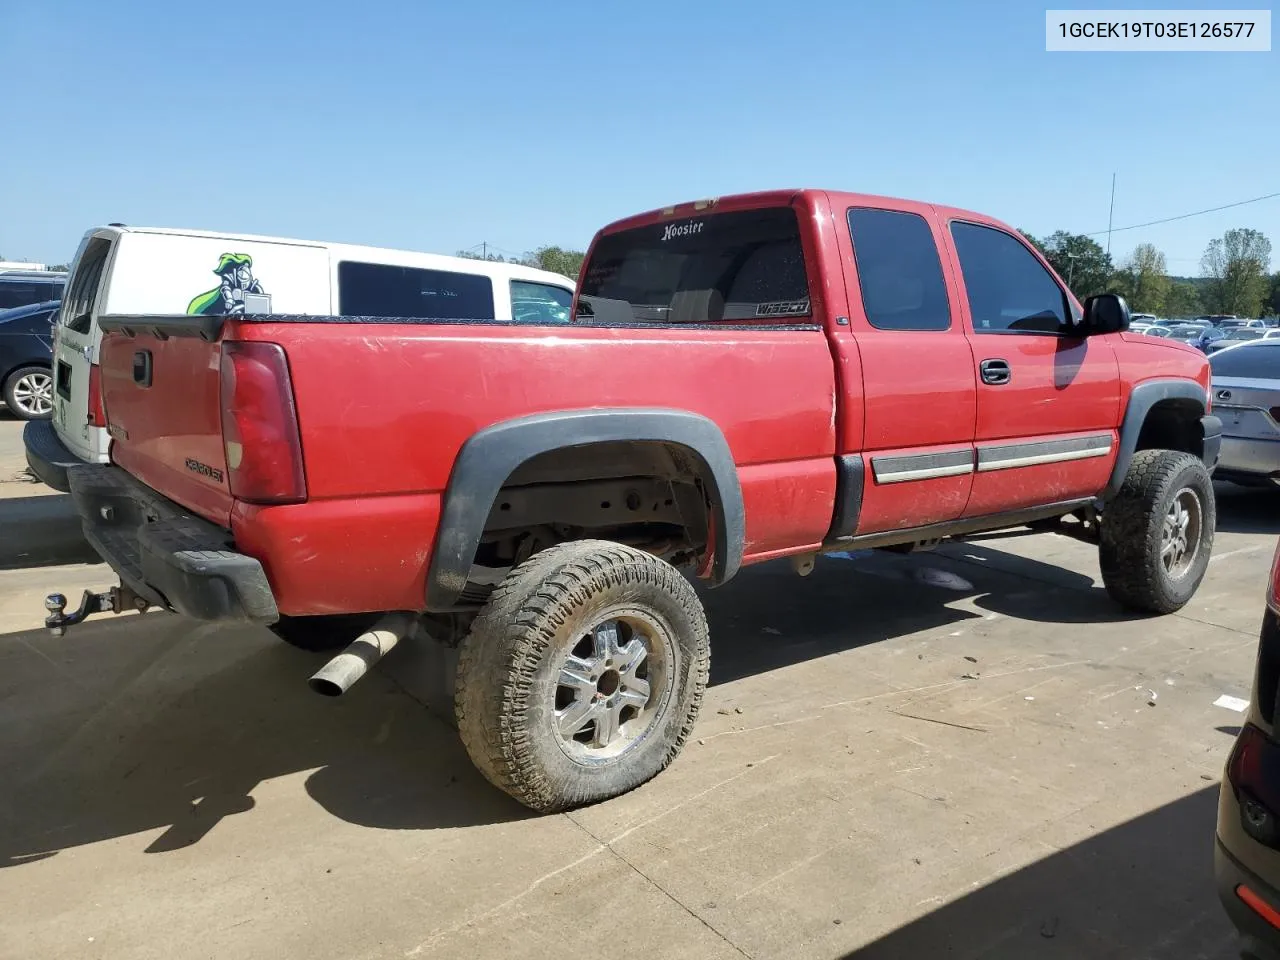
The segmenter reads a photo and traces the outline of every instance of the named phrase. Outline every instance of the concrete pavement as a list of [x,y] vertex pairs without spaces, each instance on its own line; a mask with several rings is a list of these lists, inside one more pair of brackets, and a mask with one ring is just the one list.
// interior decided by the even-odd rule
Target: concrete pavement
[[1005,537],[945,546],[936,554],[821,559],[811,578],[797,579],[785,563],[756,568],[705,597],[713,630],[713,684],[693,742],[668,772],[628,796],[563,816],[536,817],[492,789],[473,771],[451,728],[404,691],[424,689],[424,658],[402,648],[342,700],[311,695],[303,682],[322,658],[286,647],[261,630],[196,627],[162,613],[95,622],[56,640],[36,631],[40,598],[54,586],[103,585],[99,567],[0,572],[0,831],[0,957],[84,958],[263,957],[561,957],[608,951],[648,957],[854,958],[1233,958],[1234,937],[1213,896],[1210,863],[1216,785],[1240,715],[1212,704],[1222,692],[1248,697],[1265,577],[1280,522],[1273,496],[1228,492],[1211,573],[1191,606],[1172,618],[1126,619],[1101,592],[1093,550],[1061,536]]

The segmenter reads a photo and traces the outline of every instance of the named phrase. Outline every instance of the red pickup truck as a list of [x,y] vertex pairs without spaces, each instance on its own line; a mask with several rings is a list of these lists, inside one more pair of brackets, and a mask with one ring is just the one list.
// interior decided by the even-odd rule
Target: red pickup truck
[[[1216,518],[1211,478],[1221,426],[1210,413],[1208,362],[1192,348],[1127,332],[1128,308],[1118,296],[1093,297],[1083,308],[1019,232],[978,214],[931,204],[815,190],[751,194],[668,207],[606,226],[589,248],[569,324],[336,316],[118,316],[102,318],[101,386],[113,463],[71,468],[69,483],[88,538],[121,581],[68,614],[62,596],[49,597],[47,626],[60,631],[91,613],[158,606],[195,619],[260,622],[301,646],[342,645],[369,628],[312,681],[322,692],[340,693],[395,641],[420,628],[459,645],[455,704],[460,733],[475,763],[492,782],[535,810],[557,810],[619,794],[652,777],[676,756],[692,727],[708,674],[709,630],[687,572],[714,587],[745,565],[787,556],[805,574],[820,553],[858,548],[925,549],[945,538],[1022,525],[1049,526],[1099,543],[1102,577],[1111,597],[1132,610],[1167,614],[1189,601],[1207,569]],[[407,267],[396,285],[418,289]]]

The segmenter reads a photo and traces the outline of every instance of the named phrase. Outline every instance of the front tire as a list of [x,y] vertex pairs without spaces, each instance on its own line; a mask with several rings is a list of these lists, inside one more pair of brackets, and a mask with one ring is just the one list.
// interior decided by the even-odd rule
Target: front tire
[[473,762],[488,781],[538,812],[555,812],[621,795],[652,778],[675,758],[692,730],[709,674],[709,636],[703,608],[688,581],[671,565],[647,553],[606,541],[583,541],[552,546],[514,569],[493,593],[460,648],[454,707],[461,738]]
[[1204,463],[1191,454],[1164,450],[1143,450],[1134,454],[1119,493],[1104,506],[1100,532],[1100,563],[1104,585],[1112,598],[1128,609],[1143,613],[1166,614],[1178,611],[1191,599],[1207,571],[1214,538],[1216,510],[1212,481]]
[[49,419],[52,415],[53,405],[53,379],[51,369],[41,366],[27,366],[14,371],[5,381],[3,388],[3,399],[9,411],[21,420]]

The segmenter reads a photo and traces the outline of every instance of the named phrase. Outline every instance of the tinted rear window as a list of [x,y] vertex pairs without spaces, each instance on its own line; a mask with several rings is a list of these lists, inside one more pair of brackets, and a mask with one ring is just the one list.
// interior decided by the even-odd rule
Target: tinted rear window
[[344,260],[338,266],[339,310],[342,315],[355,316],[442,319],[495,319],[492,282],[487,276]]
[[794,210],[787,206],[671,220],[599,237],[579,290],[579,318],[618,322],[697,323],[749,320],[774,323],[780,318],[808,317],[812,312],[797,219]]
[[1258,343],[1232,347],[1211,355],[1209,361],[1212,372],[1215,376],[1257,379],[1280,379],[1280,341],[1264,341]]
[[84,334],[89,332],[103,270],[111,248],[111,241],[105,238],[97,237],[89,241],[79,259],[70,282],[70,292],[64,299],[62,317],[67,329]]

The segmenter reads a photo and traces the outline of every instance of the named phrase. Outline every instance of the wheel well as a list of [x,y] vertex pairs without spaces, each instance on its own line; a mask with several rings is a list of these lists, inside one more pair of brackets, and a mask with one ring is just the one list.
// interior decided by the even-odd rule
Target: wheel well
[[11,376],[20,370],[27,368],[34,368],[38,367],[52,372],[52,364],[46,360],[34,359],[17,363],[5,370],[0,370],[0,387],[3,387]]
[[1200,420],[1204,413],[1203,405],[1186,398],[1166,398],[1158,402],[1148,411],[1139,435],[1135,450],[1154,449],[1164,449],[1185,452],[1199,457],[1203,456],[1203,434]]
[[461,599],[465,602],[481,601],[510,568],[553,544],[582,539],[601,539],[625,543],[680,565],[695,563],[707,553],[714,509],[710,469],[699,454],[677,443],[657,441],[607,441],[546,451],[525,461],[507,477],[492,504],[478,545],[470,579]]

